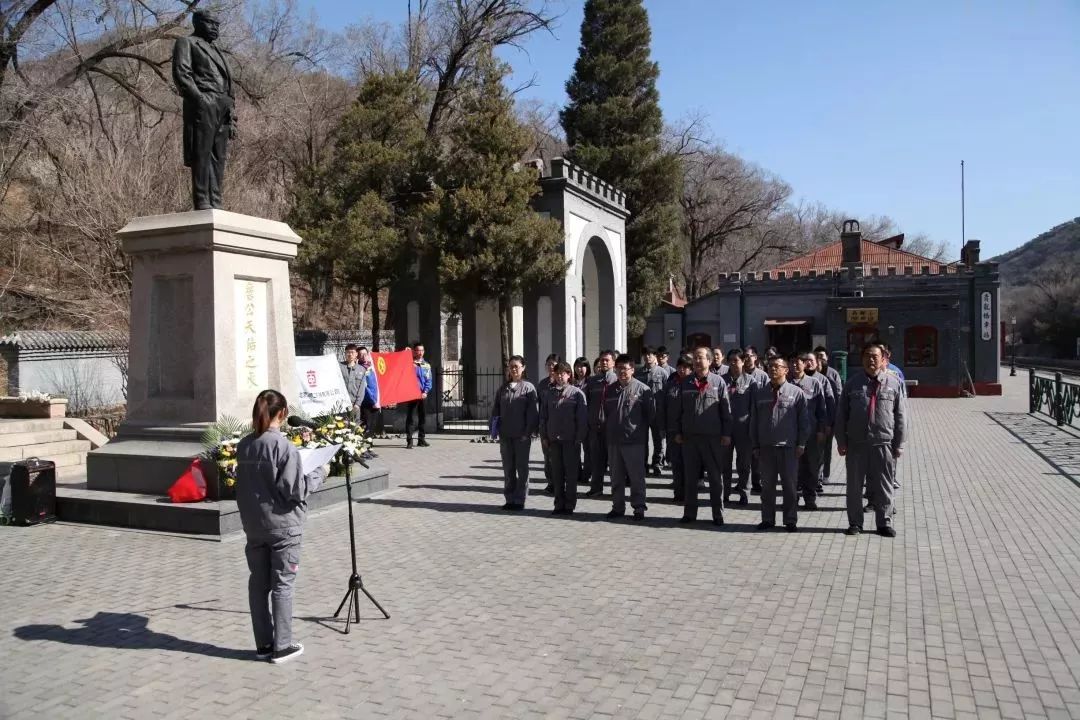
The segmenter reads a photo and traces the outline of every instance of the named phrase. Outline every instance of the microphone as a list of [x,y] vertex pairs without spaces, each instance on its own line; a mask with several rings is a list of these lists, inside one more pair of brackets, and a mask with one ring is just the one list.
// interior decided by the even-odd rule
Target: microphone
[[313,422],[297,416],[293,415],[287,418],[288,425],[295,427],[305,427],[310,429],[317,430],[318,426]]

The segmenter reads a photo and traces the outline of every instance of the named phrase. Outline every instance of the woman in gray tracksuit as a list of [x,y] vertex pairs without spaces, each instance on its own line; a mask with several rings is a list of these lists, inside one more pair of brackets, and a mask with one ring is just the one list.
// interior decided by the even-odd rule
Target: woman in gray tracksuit
[[492,412],[492,422],[497,424],[504,478],[504,510],[518,511],[523,510],[528,492],[529,458],[533,436],[538,432],[539,424],[537,392],[533,384],[524,379],[524,359],[519,355],[510,356],[507,366],[507,380],[497,391]]
[[256,658],[281,664],[303,653],[303,645],[291,642],[293,587],[297,571],[308,495],[319,488],[326,475],[324,467],[304,476],[298,449],[279,430],[287,415],[288,403],[282,394],[274,390],[263,390],[255,401],[252,418],[254,431],[238,443],[236,497],[239,512],[247,540],[245,550],[249,571],[249,602],[256,645]]

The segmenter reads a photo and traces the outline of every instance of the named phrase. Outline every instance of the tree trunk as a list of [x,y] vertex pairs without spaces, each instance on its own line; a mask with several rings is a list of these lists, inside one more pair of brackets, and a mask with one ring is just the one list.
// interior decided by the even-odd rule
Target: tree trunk
[[510,309],[511,305],[510,298],[506,296],[501,296],[498,301],[498,310],[500,329],[500,340],[502,363],[504,367],[508,362],[510,354]]
[[375,353],[381,351],[380,341],[381,329],[381,322],[379,306],[379,291],[377,286],[369,288],[368,292],[372,316],[371,328],[372,336],[372,348]]

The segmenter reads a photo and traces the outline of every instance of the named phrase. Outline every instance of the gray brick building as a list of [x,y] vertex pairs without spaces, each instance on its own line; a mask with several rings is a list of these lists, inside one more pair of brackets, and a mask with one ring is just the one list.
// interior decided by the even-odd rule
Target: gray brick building
[[999,277],[996,263],[979,262],[979,240],[968,240],[959,263],[942,263],[901,250],[903,234],[875,243],[863,238],[856,221],[846,221],[840,240],[764,273],[720,274],[716,289],[682,306],[667,301],[648,321],[646,343],[677,348],[701,343],[726,348],[754,345],[761,351],[771,345],[786,353],[822,346],[851,353],[855,362],[863,343],[875,337],[891,346],[894,361],[916,385],[911,388],[913,396],[950,397],[972,390],[977,394],[1000,394],[1001,325],[999,315]]

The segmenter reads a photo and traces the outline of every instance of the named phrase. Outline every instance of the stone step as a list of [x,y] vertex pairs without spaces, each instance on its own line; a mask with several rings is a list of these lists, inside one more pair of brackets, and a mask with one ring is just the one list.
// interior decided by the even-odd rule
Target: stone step
[[67,441],[54,442],[10,448],[0,448],[0,461],[17,461],[32,457],[52,461],[58,466],[81,465],[85,464],[85,457],[90,449],[90,444],[83,440],[65,440]]
[[9,448],[72,440],[78,440],[76,431],[62,428],[56,429],[22,433],[12,433],[0,434],[0,453]]
[[[172,504],[165,495],[87,489],[85,482],[57,485],[57,516],[62,521],[124,527],[171,533],[181,533],[222,538],[241,532],[242,526],[235,500],[211,501],[187,504]],[[379,466],[355,473],[351,493],[354,501],[391,488],[389,469]],[[308,500],[309,515],[346,503],[348,494],[342,477],[331,477]]]
[[63,429],[64,421],[61,417],[52,419],[34,419],[30,420],[18,419],[0,419],[0,435],[15,433],[27,433]]

